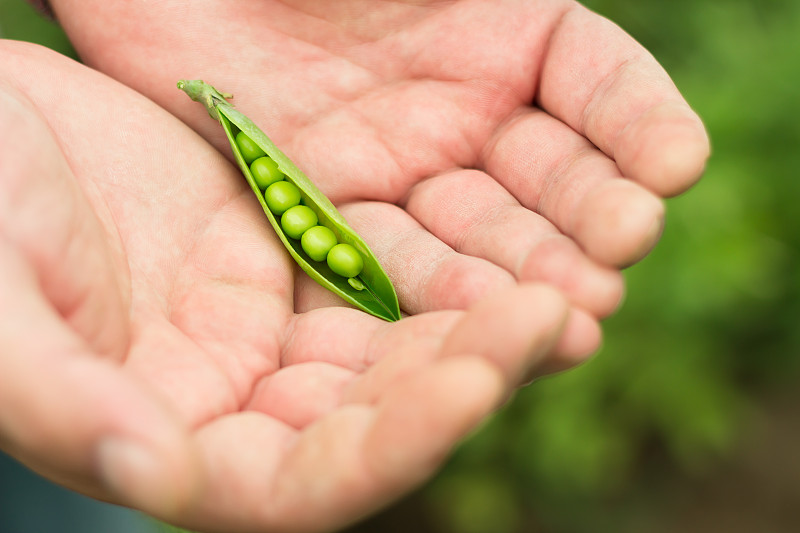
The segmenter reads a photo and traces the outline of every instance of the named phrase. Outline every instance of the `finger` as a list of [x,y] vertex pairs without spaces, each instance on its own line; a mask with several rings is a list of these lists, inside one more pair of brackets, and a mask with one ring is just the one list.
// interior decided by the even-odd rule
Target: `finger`
[[354,372],[363,372],[401,347],[405,348],[410,344],[435,350],[440,347],[442,331],[448,331],[458,314],[449,312],[428,313],[421,316],[412,316],[397,322],[389,323],[358,310],[346,308],[322,308],[310,312],[298,314],[290,324],[285,339],[280,361],[281,368],[313,362],[321,362],[336,365]]
[[[299,434],[296,430],[282,422],[255,411],[244,411],[219,417],[198,429],[194,436],[201,463],[200,469],[207,474],[198,485],[194,504],[165,517],[166,521],[193,531],[282,531],[272,528],[274,521],[271,517],[274,504],[271,498],[270,489],[282,459],[286,453],[294,447]],[[326,454],[327,447],[321,446]]]
[[460,354],[441,359],[429,367],[427,371],[397,382],[382,398],[376,409],[374,421],[366,438],[363,450],[366,464],[371,473],[380,479],[383,486],[383,498],[394,497],[418,485],[434,474],[456,444],[475,428],[503,402],[509,392],[497,367],[480,355]]
[[[367,383],[343,405],[298,432],[270,417],[255,413],[230,415],[204,427],[198,434],[210,475],[190,525],[280,531],[320,531],[347,524],[404,493],[431,475],[456,443],[509,395],[509,387],[555,345],[567,311],[566,302],[553,290],[538,286],[527,286],[507,291],[492,301],[475,305],[470,311],[425,314],[387,327],[402,330],[393,338],[389,332],[376,343],[394,344],[394,351],[378,361],[367,373],[382,366],[382,371]],[[409,342],[415,330],[424,334],[440,326],[438,349]],[[511,317],[497,315],[509,304],[518,311]],[[400,362],[406,358],[414,361],[404,367]]]
[[601,264],[620,267],[630,265],[645,256],[657,242],[663,225],[664,208],[659,198],[639,185],[623,178],[614,162],[566,125],[541,111],[529,110],[518,115],[496,132],[483,158],[483,167],[525,207],[542,215],[558,227],[561,232],[573,238],[590,257]]
[[444,309],[465,309],[486,295],[514,284],[514,278],[505,270],[483,259],[458,253],[424,228],[403,210],[393,205],[374,202],[361,202],[342,206],[341,211],[350,224],[368,243],[395,286],[403,310],[411,314]]
[[[291,328],[281,360],[284,366],[316,361],[331,363],[356,372],[368,371],[349,388],[345,396],[356,401],[369,401],[371,390],[380,390],[385,383],[427,361],[442,346],[442,331],[449,331],[461,315],[454,312],[427,313],[406,318],[396,323],[386,323],[359,311],[341,308],[324,308],[298,315]],[[534,320],[538,314],[531,306],[547,305],[554,298],[552,289],[540,287],[532,292],[527,288],[520,293],[508,288],[495,292],[473,305],[477,309],[484,309],[467,329],[472,331],[464,338],[469,340],[491,334],[498,320],[506,320],[508,316],[523,317]],[[564,333],[553,346],[548,359],[547,368],[553,370],[542,370],[542,374],[567,368],[580,363],[599,348],[602,336],[597,319],[588,312],[572,307],[564,326]],[[395,362],[397,352],[413,352],[414,356],[404,355],[404,361]],[[544,297],[540,298],[537,291],[541,291]]]
[[674,195],[687,189],[701,176],[709,151],[708,137],[700,119],[690,108],[664,70],[650,54],[617,26],[576,3],[564,16],[552,35],[542,73],[537,101],[544,109],[587,137],[590,141],[615,160],[622,173],[663,196]]
[[261,412],[295,429],[302,429],[337,408],[341,403],[343,391],[348,383],[353,379],[356,373],[340,366],[322,362],[308,362],[283,368],[262,380],[254,390],[251,398],[245,409]]
[[548,282],[561,289],[573,303],[601,317],[607,316],[615,309],[621,299],[623,286],[621,275],[615,270],[597,264],[585,256],[572,240],[561,233],[546,219],[524,207],[494,180],[484,173],[470,170],[452,172],[425,180],[413,188],[405,206],[408,212],[430,231],[459,253],[484,258],[512,273],[518,280]]
[[[372,472],[365,472],[362,457],[363,440],[373,417],[373,407],[381,404],[382,398],[398,379],[386,381],[383,388],[368,398],[361,394],[340,402],[331,410],[331,404],[342,389],[342,378],[354,374],[336,366],[318,363],[299,363],[285,369],[287,373],[277,381],[266,380],[257,390],[252,407],[261,413],[245,413],[226,416],[203,427],[198,434],[210,471],[209,482],[199,505],[199,514],[184,525],[203,525],[206,529],[216,522],[230,529],[232,520],[244,529],[257,523],[271,531],[314,531],[316,527],[298,523],[297,506],[303,507],[301,522],[313,518],[317,527],[330,528],[333,520],[345,521],[360,516],[356,509],[374,508],[385,496],[375,501],[386,490],[384,480],[370,479]],[[303,404],[297,413],[287,416],[285,412],[273,416],[271,402],[294,402]],[[294,431],[299,417],[309,413],[307,406],[318,415],[319,419],[303,421],[304,432],[299,435]],[[409,345],[395,361],[419,359],[415,346]],[[315,386],[313,391],[291,379],[301,377],[302,382],[311,374]],[[417,367],[407,377],[428,371],[429,361]],[[351,481],[355,479],[362,480],[355,487]],[[333,391],[319,390],[332,385]],[[230,516],[234,500],[236,512]],[[352,404],[342,409],[342,403]]]
[[[194,514],[175,517],[178,523],[207,529],[285,531],[328,531],[356,520],[390,501],[428,477],[455,443],[497,405],[503,394],[502,381],[495,367],[476,356],[451,358],[437,363],[386,391],[376,406],[350,405],[341,408],[308,427],[300,434],[266,416],[251,412],[225,417],[202,429],[198,435],[210,475]],[[470,395],[463,395],[466,386]]]
[[602,341],[602,331],[599,323],[594,317],[579,309],[571,308],[562,333],[550,354],[541,363],[530,368],[522,381],[526,382],[532,379],[559,372],[572,368],[584,362],[600,349]]
[[[358,405],[347,406],[319,424],[300,439],[277,473],[272,499],[278,512],[301,505],[316,509],[316,513],[303,513],[298,524],[296,511],[291,525],[302,530],[324,530],[353,521],[397,498],[432,475],[457,442],[478,425],[503,399],[505,392],[502,380],[496,368],[479,356],[460,356],[438,361],[419,374],[398,382],[385,392],[374,409]],[[318,443],[323,438],[330,443],[322,454]],[[329,473],[321,480],[320,471]]]
[[578,364],[599,348],[600,330],[596,320],[584,312],[568,308],[562,296],[554,290],[543,285],[524,284],[518,287],[502,291],[475,304],[467,311],[441,312],[410,317],[394,325],[374,339],[370,346],[374,355],[374,363],[345,387],[342,398],[346,402],[373,403],[394,383],[421,370],[436,359],[471,350],[496,364],[512,385]]
[[[0,232],[32,260],[45,293],[57,310],[78,333],[85,338],[98,354],[119,358],[123,355],[128,343],[127,317],[129,280],[116,274],[124,270],[122,256],[109,245],[107,236],[78,185],[51,131],[36,109],[17,91],[0,83],[0,174],[3,178],[0,199]],[[0,68],[0,80],[15,58],[10,54]]]
[[466,353],[478,353],[498,367],[510,386],[516,386],[530,370],[553,351],[567,323],[569,307],[563,296],[554,289],[538,284],[525,284],[513,289],[500,292],[476,304],[450,332],[445,340],[441,351],[444,356]]
[[363,371],[371,362],[368,357],[370,349],[371,338],[389,324],[359,310],[341,307],[326,307],[309,312],[296,315],[290,323],[284,338],[280,361],[280,368],[310,362],[325,362],[358,372]]
[[49,479],[92,496],[143,509],[157,516],[168,515],[191,504],[198,474],[195,452],[189,444],[185,430],[143,384],[126,376],[110,361],[94,357],[85,341],[77,336],[49,304],[39,288],[36,270],[4,238],[0,240],[0,426],[0,448]]

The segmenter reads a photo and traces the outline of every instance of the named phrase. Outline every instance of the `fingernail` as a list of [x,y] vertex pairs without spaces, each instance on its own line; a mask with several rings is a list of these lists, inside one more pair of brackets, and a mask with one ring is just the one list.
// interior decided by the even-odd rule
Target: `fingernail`
[[118,437],[108,437],[99,444],[97,452],[101,475],[107,487],[120,499],[120,503],[145,510],[160,508],[164,505],[165,490],[169,485],[169,474],[165,464],[156,452],[144,444]]

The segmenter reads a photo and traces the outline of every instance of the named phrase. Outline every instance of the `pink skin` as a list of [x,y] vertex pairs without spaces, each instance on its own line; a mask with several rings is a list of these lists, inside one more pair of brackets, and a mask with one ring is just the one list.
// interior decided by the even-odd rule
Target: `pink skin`
[[[654,245],[663,222],[660,195],[676,194],[700,175],[709,146],[701,125],[652,58],[613,25],[569,2],[296,2],[84,2],[56,1],[56,11],[86,62],[147,95],[151,101],[98,73],[31,46],[3,41],[0,71],[0,187],[0,447],[65,486],[197,529],[212,531],[325,531],[357,519],[406,493],[432,475],[454,445],[531,376],[577,364],[600,343],[598,321],[614,310],[623,293],[619,267],[635,261]],[[238,107],[266,130],[320,185],[372,247],[395,281],[407,319],[392,325],[350,309],[297,273],[228,159],[219,126],[174,86],[178,78],[202,77],[237,96]],[[203,137],[151,102],[159,103]]]

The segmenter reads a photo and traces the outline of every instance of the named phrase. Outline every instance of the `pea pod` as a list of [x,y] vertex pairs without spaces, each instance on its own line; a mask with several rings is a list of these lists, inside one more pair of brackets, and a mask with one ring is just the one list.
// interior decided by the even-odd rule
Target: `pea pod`
[[[363,311],[388,321],[395,321],[401,318],[397,297],[393,285],[373,254],[361,238],[356,234],[331,202],[313,183],[254,123],[226,100],[233,96],[222,93],[201,80],[181,80],[178,85],[191,99],[204,104],[209,114],[220,122],[226,134],[239,167],[260,203],[271,225],[294,260],[315,281]],[[363,261],[363,266],[358,274],[348,277],[335,273],[326,262],[312,259],[303,248],[300,239],[289,237],[281,224],[280,218],[271,211],[246,159],[253,159],[261,150],[265,153],[285,176],[285,180],[299,188],[302,204],[312,209],[318,218],[318,224],[332,230],[339,245],[348,245],[354,249]],[[241,131],[256,146],[237,144],[236,137]]]

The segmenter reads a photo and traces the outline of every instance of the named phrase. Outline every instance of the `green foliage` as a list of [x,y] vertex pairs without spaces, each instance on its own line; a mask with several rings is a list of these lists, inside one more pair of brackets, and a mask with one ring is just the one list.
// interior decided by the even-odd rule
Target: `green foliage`
[[58,51],[63,54],[73,58],[78,57],[61,28],[55,23],[38,14],[32,6],[23,0],[0,0],[0,38],[5,39],[21,40],[40,44]]

